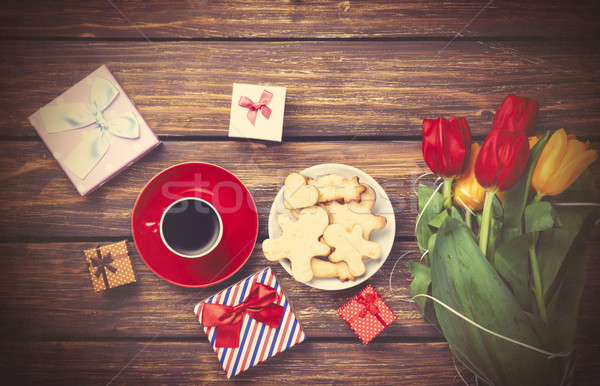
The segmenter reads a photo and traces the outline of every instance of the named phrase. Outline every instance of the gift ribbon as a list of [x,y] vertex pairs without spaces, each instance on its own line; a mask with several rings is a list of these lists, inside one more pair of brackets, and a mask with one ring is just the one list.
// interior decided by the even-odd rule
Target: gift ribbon
[[240,334],[244,318],[246,314],[253,319],[274,328],[278,327],[284,312],[283,306],[275,303],[279,297],[275,289],[269,286],[255,282],[252,286],[248,295],[245,300],[235,306],[210,303],[204,303],[202,314],[202,325],[206,327],[217,327],[216,334],[215,347],[224,347],[235,348],[239,347]]
[[268,120],[272,112],[271,108],[266,105],[271,101],[273,94],[267,90],[263,90],[262,94],[258,102],[254,102],[249,98],[245,96],[241,96],[240,100],[238,104],[240,106],[248,109],[247,116],[248,120],[254,125],[257,117],[258,111],[260,110],[263,116]]
[[90,103],[70,103],[41,107],[40,112],[41,118],[49,134],[59,133],[70,130],[82,128],[95,123],[96,127],[81,139],[68,156],[63,160],[63,164],[79,178],[84,179],[100,160],[108,150],[111,140],[111,134],[121,137],[131,139],[138,138],[140,133],[138,121],[131,110],[108,120],[105,119],[102,112],[119,96],[119,89],[111,82],[101,77],[96,77],[92,84],[90,92]]
[[369,313],[376,317],[383,327],[387,327],[388,325],[379,314],[379,308],[374,303],[379,299],[376,293],[369,292],[365,294],[360,294],[356,296],[355,300],[364,307],[360,312],[351,319],[350,323],[353,323],[358,317],[363,318]]
[[110,288],[110,287],[106,273],[106,268],[113,273],[116,273],[118,269],[110,264],[115,260],[110,252],[103,256],[101,252],[99,246],[96,251],[98,258],[91,258],[91,263],[93,267],[98,267],[94,275],[99,278],[102,274],[106,289]]

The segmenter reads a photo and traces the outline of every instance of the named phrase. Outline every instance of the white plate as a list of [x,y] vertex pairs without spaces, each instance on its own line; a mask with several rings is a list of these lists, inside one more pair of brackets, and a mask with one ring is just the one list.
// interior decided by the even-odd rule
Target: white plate
[[[349,179],[357,175],[360,182],[370,185],[375,191],[377,195],[376,202],[372,210],[374,214],[386,217],[387,223],[383,229],[372,231],[371,240],[379,243],[381,247],[381,257],[377,259],[369,259],[365,261],[366,272],[354,281],[341,282],[336,278],[314,278],[305,284],[315,288],[326,290],[339,290],[353,287],[370,278],[385,262],[392,248],[395,237],[395,216],[391,201],[383,189],[371,176],[359,169],[347,165],[330,163],[312,166],[300,172],[303,176],[317,179],[328,174],[336,174]],[[283,207],[283,187],[277,194],[270,210],[268,228],[269,238],[278,238],[282,231],[277,221],[277,217],[284,212],[291,216],[289,211]],[[290,261],[283,258],[280,262],[283,268],[291,275]]]

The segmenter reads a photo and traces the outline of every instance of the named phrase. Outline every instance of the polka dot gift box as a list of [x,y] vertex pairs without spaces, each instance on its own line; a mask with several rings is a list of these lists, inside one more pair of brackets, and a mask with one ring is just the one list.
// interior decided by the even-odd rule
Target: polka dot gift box
[[398,318],[381,298],[370,284],[348,302],[338,309],[338,313],[349,325],[352,329],[363,342],[365,345],[369,342],[389,325]]
[[126,241],[123,241],[91,249],[85,250],[85,254],[94,289],[96,292],[134,282],[136,281],[131,261],[128,252]]

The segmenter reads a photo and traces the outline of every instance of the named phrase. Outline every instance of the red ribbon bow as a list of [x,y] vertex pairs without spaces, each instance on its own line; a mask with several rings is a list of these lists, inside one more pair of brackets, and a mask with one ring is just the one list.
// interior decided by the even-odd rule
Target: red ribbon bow
[[273,328],[277,328],[282,318],[284,310],[283,306],[279,305],[275,303],[279,297],[275,289],[269,286],[254,282],[246,299],[236,306],[208,303],[204,303],[202,314],[202,324],[206,327],[217,327],[216,334],[215,347],[226,347],[235,348],[239,347],[240,334],[245,314],[257,321],[267,325]]
[[240,106],[248,109],[247,116],[248,120],[254,125],[257,117],[258,111],[260,110],[263,116],[268,120],[273,110],[267,106],[271,100],[273,94],[267,90],[263,90],[263,92],[258,102],[254,102],[249,98],[242,95],[238,104]]
[[364,305],[364,307],[359,314],[356,315],[352,320],[352,322],[359,317],[364,318],[368,312],[374,316],[375,316],[382,326],[387,327],[388,325],[379,314],[379,308],[375,304],[379,297],[376,293],[368,292],[364,294],[359,294],[355,299],[359,304]]

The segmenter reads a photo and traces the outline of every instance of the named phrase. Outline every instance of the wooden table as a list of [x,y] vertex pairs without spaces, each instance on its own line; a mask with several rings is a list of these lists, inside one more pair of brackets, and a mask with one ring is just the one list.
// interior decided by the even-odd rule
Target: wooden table
[[[600,82],[599,7],[597,2],[520,1],[309,1],[104,1],[20,1],[0,4],[0,213],[0,302],[1,308],[0,379],[2,384],[54,383],[67,384],[186,384],[226,382],[226,378],[191,309],[195,303],[268,265],[273,268],[288,294],[309,339],[234,378],[234,382],[294,383],[452,384],[463,367],[454,359],[441,333],[425,322],[414,305],[406,302],[411,276],[399,256],[417,249],[413,231],[417,211],[413,185],[416,177],[428,171],[420,152],[421,120],[441,116],[467,116],[476,140],[484,139],[497,106],[509,92],[538,99],[540,106],[539,131],[562,128],[591,140],[592,148],[600,149]],[[259,244],[267,237],[268,210],[287,173],[325,162],[344,163],[366,171],[383,186],[393,201],[397,229],[394,247],[384,266],[369,280],[400,318],[365,347],[335,311],[361,288],[332,292],[321,291],[296,282],[278,264],[265,260]],[[251,191],[260,215],[257,247],[244,267],[227,281],[204,289],[180,288],[159,278],[146,266],[135,249],[130,225],[133,206],[141,189],[158,171],[189,160],[218,164],[235,174]],[[102,64],[108,65],[163,144],[88,197],[80,197],[26,118]],[[232,139],[227,134],[233,82],[288,87],[282,143]],[[580,311],[576,349],[573,355],[573,384],[594,384],[600,376],[600,290],[599,231],[595,227],[588,249],[588,273]],[[93,292],[83,250],[126,238],[138,278],[138,282],[100,293]],[[600,178],[600,161],[591,167],[597,182]]]

